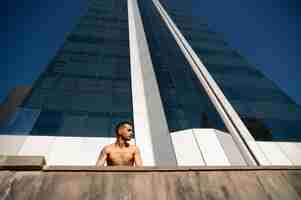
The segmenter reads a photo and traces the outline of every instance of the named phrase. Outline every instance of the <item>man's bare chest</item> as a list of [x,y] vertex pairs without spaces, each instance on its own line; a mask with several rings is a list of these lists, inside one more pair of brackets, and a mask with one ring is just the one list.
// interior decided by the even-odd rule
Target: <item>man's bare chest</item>
[[133,161],[134,157],[134,151],[130,150],[116,150],[109,152],[108,156],[108,160],[114,163],[127,163]]

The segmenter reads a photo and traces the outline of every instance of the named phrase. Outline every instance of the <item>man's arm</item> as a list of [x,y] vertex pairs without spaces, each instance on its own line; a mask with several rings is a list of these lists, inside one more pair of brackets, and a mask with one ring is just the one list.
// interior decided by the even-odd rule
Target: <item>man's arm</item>
[[139,167],[142,166],[143,166],[142,160],[140,152],[140,149],[136,146],[135,150],[134,159],[135,166]]
[[107,158],[107,153],[108,149],[107,151],[107,146],[106,146],[102,149],[97,161],[96,166],[104,166],[105,163]]

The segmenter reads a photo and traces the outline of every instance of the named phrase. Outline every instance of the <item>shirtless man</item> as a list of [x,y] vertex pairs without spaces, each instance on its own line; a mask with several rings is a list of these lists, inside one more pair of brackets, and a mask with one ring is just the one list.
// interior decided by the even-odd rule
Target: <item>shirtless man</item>
[[115,143],[108,145],[105,146],[102,150],[99,156],[96,166],[104,166],[105,162],[106,162],[108,166],[142,166],[142,161],[139,148],[135,145],[132,145],[128,142],[131,140],[133,133],[133,129],[131,123],[127,122],[120,122],[116,127],[115,131],[116,135],[116,139]]

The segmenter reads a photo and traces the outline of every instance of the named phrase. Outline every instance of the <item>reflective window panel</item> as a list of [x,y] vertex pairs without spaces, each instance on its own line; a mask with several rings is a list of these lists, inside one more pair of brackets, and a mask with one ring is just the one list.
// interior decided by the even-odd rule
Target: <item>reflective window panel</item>
[[256,140],[281,141],[301,141],[301,107],[297,104],[280,89],[274,82],[269,79],[235,50],[230,47],[225,41],[222,35],[211,30],[208,26],[205,19],[197,14],[192,15],[192,8],[196,0],[185,1],[177,0],[160,0],[161,3],[184,36],[205,65],[228,99],[240,116]]
[[167,28],[153,4],[152,1],[147,1],[139,0],[139,6],[142,16],[143,23],[147,38],[158,84],[170,132],[187,129],[196,128],[214,128],[226,131],[224,124],[214,108],[199,81],[195,75],[183,54],[176,44],[176,42]]
[[87,12],[80,18],[79,22],[74,29],[68,34],[64,43],[50,63],[46,70],[34,84],[33,90],[23,103],[22,107],[28,109],[36,109],[40,110],[40,114],[33,127],[30,132],[31,135],[81,136],[83,137],[88,136],[99,137],[114,136],[114,128],[117,122],[128,120],[132,120],[132,109],[129,48],[127,0],[89,0]]

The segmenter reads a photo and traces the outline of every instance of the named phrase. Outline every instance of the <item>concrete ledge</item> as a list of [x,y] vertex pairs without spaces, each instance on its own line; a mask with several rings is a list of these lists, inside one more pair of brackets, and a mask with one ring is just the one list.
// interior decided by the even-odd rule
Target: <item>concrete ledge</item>
[[177,172],[177,171],[181,172],[190,171],[247,171],[270,170],[268,171],[275,170],[301,170],[301,166],[267,166],[257,167],[235,166],[202,166],[198,167],[194,166],[188,167],[190,166],[180,167],[125,167],[121,166],[111,167],[106,167],[86,166],[44,166],[42,171],[84,171],[115,172],[170,172]]
[[[77,200],[83,199],[96,200],[152,200],[156,199],[165,200],[181,200],[185,199],[194,200],[232,199],[255,200],[253,199],[268,200],[301,199],[301,170],[286,170],[295,168],[282,166],[278,168],[259,167],[251,168],[242,167],[230,168],[214,167],[188,168],[166,168],[148,167],[136,168],[116,167],[98,168],[94,167],[46,166],[42,171],[18,171],[0,170],[0,199],[4,199],[25,200],[23,199],[40,200],[68,199]],[[81,169],[84,171],[69,171],[72,169]],[[179,171],[181,170],[199,170],[197,171]]]
[[301,170],[301,166],[181,166],[177,167],[173,166],[168,166],[146,167],[129,167],[123,166],[107,167],[85,166],[81,166],[47,165],[43,156],[16,156],[0,155],[0,170],[9,170],[28,171],[32,170],[49,171],[77,171],[114,172],[172,172],[206,171],[243,171],[276,170]]
[[43,156],[12,156],[0,155],[0,170],[27,170],[42,170],[44,165],[46,164]]

